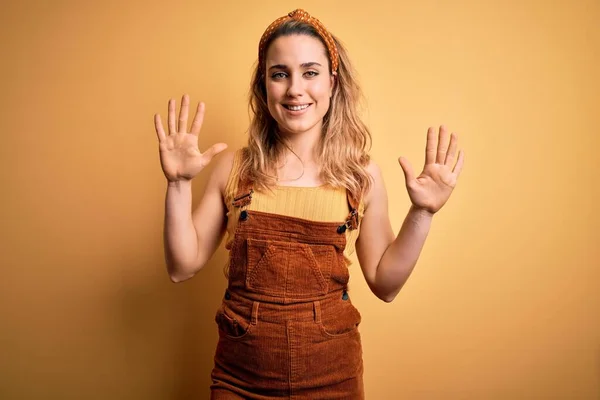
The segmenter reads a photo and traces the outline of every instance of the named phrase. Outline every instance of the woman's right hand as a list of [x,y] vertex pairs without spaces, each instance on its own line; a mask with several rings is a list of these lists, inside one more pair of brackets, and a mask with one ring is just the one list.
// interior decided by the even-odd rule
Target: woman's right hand
[[162,169],[168,181],[172,182],[184,180],[190,180],[209,164],[213,157],[227,148],[226,143],[218,143],[212,146],[203,153],[198,150],[198,137],[203,121],[205,109],[204,103],[199,102],[189,134],[187,130],[189,103],[189,97],[186,93],[182,99],[179,117],[177,125],[175,118],[176,103],[175,99],[170,99],[168,105],[168,125],[169,135],[165,134],[159,114],[155,114],[154,121],[159,143],[160,160]]

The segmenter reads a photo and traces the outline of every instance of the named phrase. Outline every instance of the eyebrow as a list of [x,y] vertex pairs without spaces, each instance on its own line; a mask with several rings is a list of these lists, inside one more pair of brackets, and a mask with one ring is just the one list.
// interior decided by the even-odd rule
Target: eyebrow
[[[300,65],[303,68],[309,68],[313,66],[318,66],[322,67],[323,66],[319,63],[315,62],[308,62]],[[277,64],[270,67],[269,70],[276,69],[288,69],[288,67],[286,65],[282,64]]]

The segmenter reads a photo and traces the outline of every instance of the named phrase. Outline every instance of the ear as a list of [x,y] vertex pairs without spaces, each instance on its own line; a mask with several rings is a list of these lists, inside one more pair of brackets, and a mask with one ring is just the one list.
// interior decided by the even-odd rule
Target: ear
[[337,76],[339,75],[335,71],[331,73],[330,78],[330,99],[333,95],[333,93],[336,83],[337,85]]

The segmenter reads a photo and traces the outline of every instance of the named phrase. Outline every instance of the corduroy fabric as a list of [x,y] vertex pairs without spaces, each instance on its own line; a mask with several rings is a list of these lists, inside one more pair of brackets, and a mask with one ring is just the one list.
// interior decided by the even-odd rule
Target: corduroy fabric
[[[240,182],[238,194],[234,203],[241,210],[230,253],[228,288],[215,317],[219,332],[219,339],[215,355],[215,365],[212,372],[211,399],[364,399],[362,349],[358,328],[361,318],[359,311],[353,305],[348,294],[349,271],[343,254],[347,236],[338,230],[340,226],[346,224],[352,229],[358,229],[352,221],[320,222],[246,209],[252,200],[251,182]],[[348,195],[350,209],[356,209],[357,201]]]

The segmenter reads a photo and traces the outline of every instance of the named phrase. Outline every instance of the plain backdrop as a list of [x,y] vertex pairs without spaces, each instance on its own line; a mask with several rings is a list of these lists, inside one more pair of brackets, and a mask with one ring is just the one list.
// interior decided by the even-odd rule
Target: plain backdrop
[[[357,263],[351,266],[351,295],[361,313],[367,399],[600,399],[600,298],[599,182],[600,4],[596,0],[560,1],[285,1],[10,1],[3,2],[0,14],[1,53],[0,122],[0,399],[207,399],[217,331],[213,318],[226,284],[223,272],[227,254],[223,246],[196,278],[177,285],[169,281],[163,260],[162,225],[166,183],[160,168],[153,116],[157,111],[166,122],[167,101],[189,92],[193,105],[206,101],[206,119],[200,138],[200,150],[222,140],[235,149],[246,143],[248,88],[260,36],[271,21],[300,6],[318,18],[346,44],[365,93],[364,118],[373,133],[372,157],[382,168],[389,194],[391,222],[397,232],[410,205],[397,157],[406,156],[418,171],[422,167],[427,127],[445,124],[458,135],[467,160],[454,195],[433,221],[432,230],[415,271],[393,304],[382,303],[368,290]],[[209,170],[194,180],[194,205],[200,200]]]

